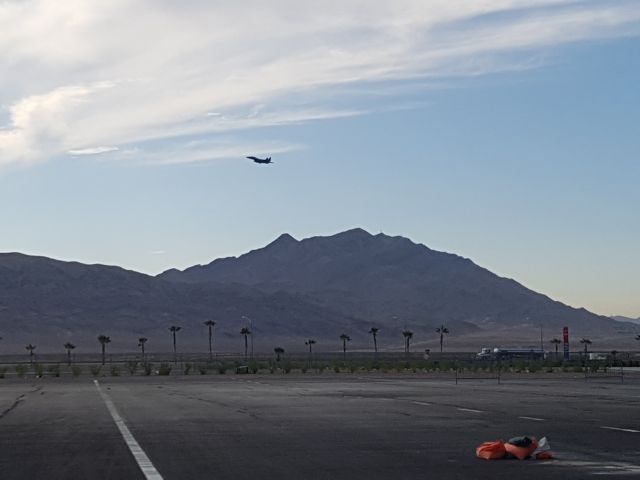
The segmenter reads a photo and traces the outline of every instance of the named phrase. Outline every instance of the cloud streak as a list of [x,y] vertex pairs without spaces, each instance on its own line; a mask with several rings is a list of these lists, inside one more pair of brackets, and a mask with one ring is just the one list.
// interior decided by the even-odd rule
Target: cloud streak
[[376,82],[395,82],[410,79],[476,75],[529,65],[531,57],[563,43],[638,34],[640,30],[640,5],[632,1],[508,0],[439,0],[333,1],[311,4],[290,0],[227,2],[148,0],[135,1],[47,0],[11,0],[0,3],[0,89],[5,110],[0,116],[8,119],[0,130],[0,164],[29,164],[66,155],[94,155],[110,152],[109,157],[128,158],[134,150],[145,163],[167,163],[170,157],[152,144],[172,139],[171,157],[175,162],[200,161],[205,158],[221,158],[219,146],[195,154],[189,144],[195,135],[210,139],[229,132],[361,114],[371,111],[345,103],[337,103],[332,95],[338,87],[374,89]]

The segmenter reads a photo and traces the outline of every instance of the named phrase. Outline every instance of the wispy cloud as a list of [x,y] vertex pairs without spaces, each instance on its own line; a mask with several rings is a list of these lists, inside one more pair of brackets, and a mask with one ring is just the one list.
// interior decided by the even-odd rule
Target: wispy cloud
[[92,155],[96,155],[118,151],[118,147],[108,146],[100,146],[96,147],[93,147],[81,149],[71,150],[68,151],[69,154],[75,156]]
[[226,132],[360,114],[371,111],[335,101],[332,94],[338,86],[360,85],[371,92],[376,82],[472,75],[534,66],[539,54],[563,43],[638,34],[640,30],[640,4],[629,0],[578,2],[574,0],[488,0],[476,3],[465,0],[350,0],[309,3],[292,0],[229,2],[184,1],[179,3],[153,0],[100,2],[96,0],[12,0],[0,2],[0,89],[5,110],[0,116],[7,119],[0,129],[0,164],[31,163],[66,154],[91,155],[106,153],[121,158],[134,149],[152,163],[166,163],[169,157],[151,143],[172,138],[172,159],[184,161],[223,157],[189,152],[188,144],[195,135],[208,136]]

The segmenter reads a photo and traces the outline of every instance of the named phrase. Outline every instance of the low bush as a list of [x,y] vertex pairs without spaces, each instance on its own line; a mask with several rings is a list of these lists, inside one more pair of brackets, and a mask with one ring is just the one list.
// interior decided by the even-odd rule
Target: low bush
[[126,362],[126,367],[130,374],[133,375],[136,373],[138,365],[138,361],[133,360]]
[[120,368],[116,365],[112,365],[110,368],[110,372],[111,376],[119,376]]
[[21,364],[17,364],[15,368],[17,376],[21,378],[23,378],[26,374],[28,369],[27,366]]
[[207,373],[207,365],[205,364],[199,364],[197,367],[198,372],[202,375],[208,374]]
[[5,375],[7,371],[7,368],[5,367],[0,367],[0,378],[5,378]]
[[144,362],[142,366],[143,367],[143,371],[145,376],[150,376],[152,372],[153,368],[153,364],[148,362]]
[[184,374],[188,376],[193,366],[193,364],[191,363],[186,363],[184,366]]
[[47,367],[47,371],[51,376],[58,377],[60,376],[60,366],[56,364],[57,365],[50,365]]
[[100,375],[101,367],[100,365],[93,365],[91,366],[90,367],[90,371],[92,375],[92,376],[96,377]]
[[33,367],[36,377],[39,378],[43,377],[44,373],[44,366],[40,364],[37,363],[33,365]]
[[160,368],[159,366],[158,374],[162,376],[166,376],[170,375],[172,368],[172,366],[168,363],[161,363]]
[[81,367],[77,365],[73,365],[71,368],[72,373],[73,377],[77,377],[81,375],[82,371],[82,367]]

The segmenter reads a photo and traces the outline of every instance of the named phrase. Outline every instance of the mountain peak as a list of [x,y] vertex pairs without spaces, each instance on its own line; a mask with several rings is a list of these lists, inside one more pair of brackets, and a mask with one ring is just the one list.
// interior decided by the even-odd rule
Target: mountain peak
[[281,234],[281,235],[268,245],[268,247],[274,246],[277,245],[282,245],[286,246],[288,245],[297,244],[298,240],[294,238],[294,237],[287,233],[286,233]]
[[340,233],[339,233],[334,236],[341,236],[359,238],[367,238],[372,237],[372,235],[364,229],[358,227],[356,228],[350,229]]

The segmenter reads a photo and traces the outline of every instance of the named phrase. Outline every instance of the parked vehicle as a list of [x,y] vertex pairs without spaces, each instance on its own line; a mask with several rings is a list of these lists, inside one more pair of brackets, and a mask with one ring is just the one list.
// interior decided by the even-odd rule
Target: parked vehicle
[[522,359],[544,359],[547,353],[542,349],[534,347],[520,348],[505,348],[499,347],[493,348],[487,347],[483,347],[480,352],[476,354],[476,358],[480,360],[507,360],[519,358]]

